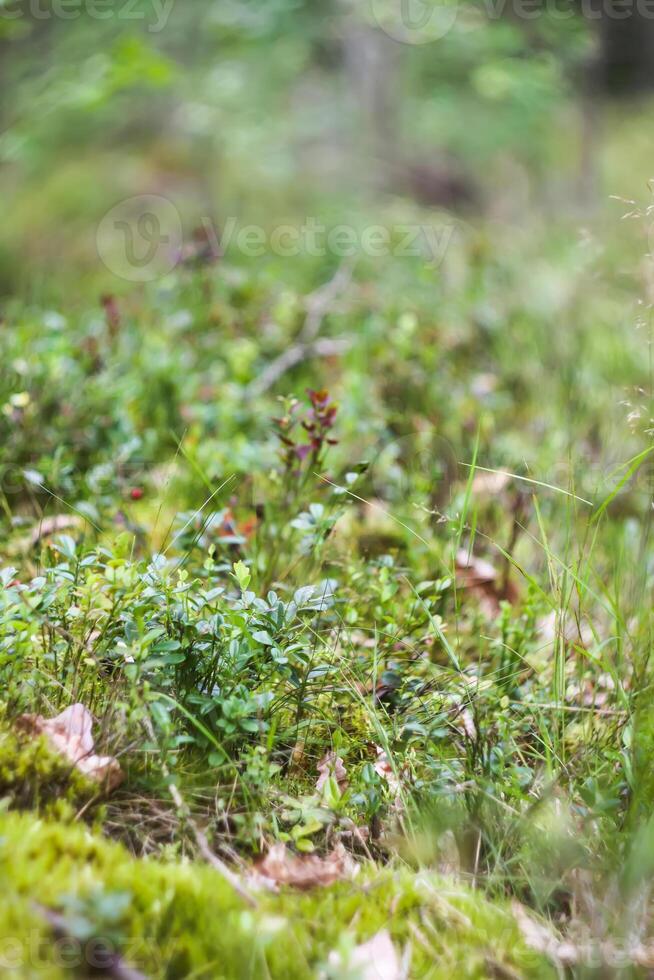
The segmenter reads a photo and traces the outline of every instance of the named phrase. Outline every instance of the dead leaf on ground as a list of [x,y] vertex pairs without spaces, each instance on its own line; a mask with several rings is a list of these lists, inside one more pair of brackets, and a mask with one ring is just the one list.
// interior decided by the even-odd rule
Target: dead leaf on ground
[[84,524],[82,517],[72,514],[65,514],[61,515],[55,515],[41,519],[37,525],[31,530],[29,542],[32,547],[36,545],[39,541],[56,533],[81,528]]
[[498,572],[494,566],[484,559],[475,556],[466,549],[461,547],[456,554],[456,567],[459,584],[463,587],[475,587],[486,586],[496,582]]
[[112,790],[122,782],[123,773],[117,760],[113,757],[95,755],[92,731],[93,717],[85,706],[78,703],[69,707],[54,718],[47,719],[40,715],[22,715],[16,724],[19,729],[32,735],[44,735],[47,739],[54,751],[68,759],[78,770],[90,779],[101,784],[106,791]]
[[316,789],[319,793],[331,777],[334,778],[341,793],[346,790],[348,783],[346,770],[342,758],[338,756],[332,751],[328,751],[318,764],[317,768],[319,775],[316,785]]
[[495,496],[502,492],[509,484],[511,480],[511,474],[501,471],[483,471],[479,470],[475,472],[472,483],[472,492],[478,496],[484,496],[488,497]]
[[558,639],[567,646],[574,645],[586,647],[593,642],[593,634],[587,622],[583,621],[574,610],[567,610],[563,613],[559,610],[551,610],[548,614],[540,618],[537,623],[538,636],[543,642],[543,646],[553,646]]
[[271,847],[266,855],[255,864],[251,882],[254,886],[271,887],[284,885],[303,890],[329,885],[339,880],[352,878],[358,870],[358,866],[346,851],[342,844],[337,844],[329,854],[323,857],[314,854],[306,855],[296,855],[289,851],[284,843],[276,843]]
[[474,718],[471,711],[467,708],[465,708],[459,713],[457,720],[459,726],[470,741],[475,741],[477,737],[477,732]]
[[[348,958],[347,965],[349,969],[355,972],[359,980],[402,980],[405,971],[389,934],[387,930],[382,930],[365,943],[358,946],[354,949]],[[343,968],[343,957],[337,952],[333,950],[329,957],[329,965],[338,968]]]
[[377,759],[373,766],[375,770],[387,783],[392,794],[399,796],[401,792],[401,782],[392,765],[385,751],[380,746],[375,746],[377,754]]
[[500,603],[503,599],[514,603],[518,597],[517,589],[512,582],[502,583],[499,574],[493,565],[487,561],[473,555],[467,550],[462,548],[457,551],[455,562],[457,588],[466,589],[478,598],[482,611],[490,618],[496,618],[500,611]]
[[546,956],[555,962],[562,965],[573,965],[579,958],[579,950],[571,943],[560,940],[546,925],[533,919],[519,902],[515,901],[512,904],[512,911],[516,922],[526,945],[533,950]]

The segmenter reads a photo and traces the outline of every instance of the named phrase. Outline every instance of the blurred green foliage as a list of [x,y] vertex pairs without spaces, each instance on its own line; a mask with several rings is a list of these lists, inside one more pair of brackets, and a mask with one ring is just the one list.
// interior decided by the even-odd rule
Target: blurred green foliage
[[[401,164],[443,164],[469,174],[488,196],[508,197],[517,177],[544,186],[574,173],[577,151],[567,149],[580,74],[593,45],[593,36],[581,18],[556,18],[544,7],[539,17],[526,21],[482,4],[459,4],[453,27],[434,44],[398,44],[385,34],[378,4],[298,0],[194,0],[194,4],[114,1],[99,19],[93,0],[71,5],[70,17],[55,16],[58,7],[21,0],[5,0],[0,18],[2,101],[0,111],[0,188],[5,204],[0,280],[4,294],[18,290],[39,297],[58,288],[44,275],[51,262],[65,256],[69,268],[80,269],[89,288],[101,282],[92,232],[105,211],[121,198],[152,191],[170,196],[191,227],[202,215],[282,222],[308,213],[331,217],[355,204],[374,213],[385,156]],[[368,101],[383,89],[391,93],[382,146]],[[395,172],[382,189],[401,198],[407,190]],[[378,67],[365,60],[372,44]],[[67,280],[67,268],[60,268],[59,289]],[[372,144],[364,136],[372,128]]]

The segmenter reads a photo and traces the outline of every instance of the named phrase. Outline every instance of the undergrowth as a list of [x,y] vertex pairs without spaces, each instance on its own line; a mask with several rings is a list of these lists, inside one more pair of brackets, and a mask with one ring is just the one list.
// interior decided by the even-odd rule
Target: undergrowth
[[[636,337],[614,332],[615,295],[606,269],[571,245],[537,243],[529,290],[522,281],[523,256],[470,236],[458,242],[460,281],[438,278],[439,303],[413,266],[358,270],[337,309],[324,309],[319,330],[349,340],[337,358],[300,360],[262,387],[260,377],[306,322],[307,299],[261,275],[228,265],[180,271],[149,292],[78,315],[12,305],[0,336],[2,564],[0,598],[2,861],[15,900],[3,902],[2,932],[24,951],[30,929],[42,938],[50,927],[33,902],[45,904],[89,935],[112,929],[151,976],[331,976],[330,954],[387,926],[418,976],[547,976],[564,962],[555,950],[526,953],[509,901],[521,902],[569,944],[579,973],[619,955],[625,971],[643,968],[650,939],[651,773],[649,382]],[[213,868],[200,864],[197,827],[213,850],[240,874],[275,842],[318,857],[342,843],[364,867],[359,878],[306,895],[265,896],[252,912]],[[127,778],[107,799],[43,744],[31,745],[16,734],[16,720],[26,712],[51,717],[75,702],[91,709],[97,750],[117,757]],[[555,272],[575,260],[566,299],[548,286]],[[326,755],[345,769],[316,786]],[[43,975],[62,975],[47,948]]]

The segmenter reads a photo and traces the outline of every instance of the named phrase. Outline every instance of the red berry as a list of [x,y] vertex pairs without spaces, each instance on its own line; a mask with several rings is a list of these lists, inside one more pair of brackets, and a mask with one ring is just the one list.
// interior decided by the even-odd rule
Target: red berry
[[133,501],[137,501],[141,499],[144,495],[143,489],[139,488],[133,488],[130,492],[130,497]]

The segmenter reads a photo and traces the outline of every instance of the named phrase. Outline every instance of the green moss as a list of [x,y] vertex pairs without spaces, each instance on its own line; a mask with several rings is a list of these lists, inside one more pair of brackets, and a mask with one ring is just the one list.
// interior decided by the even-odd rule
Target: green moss
[[19,735],[7,730],[0,731],[0,798],[5,798],[10,806],[22,809],[51,810],[57,811],[65,804],[80,805],[89,800],[98,793],[98,787],[87,779],[67,760],[51,751],[45,739]]
[[528,978],[555,975],[541,959],[525,949],[513,919],[505,907],[489,903],[475,893],[430,874],[413,874],[407,871],[362,872],[360,878],[306,894],[260,895],[260,907],[252,912],[211,868],[187,862],[170,863],[131,857],[122,846],[95,836],[78,824],[59,823],[11,812],[0,819],[0,876],[5,883],[0,902],[0,970],[60,979],[71,974],[56,958],[62,954],[34,901],[65,914],[81,944],[67,953],[69,962],[88,956],[90,935],[105,936],[151,978],[209,977],[214,978],[276,977],[286,980],[314,977],[331,952],[368,939],[383,927],[389,929],[399,949],[411,944],[411,977],[481,977],[513,970]]

